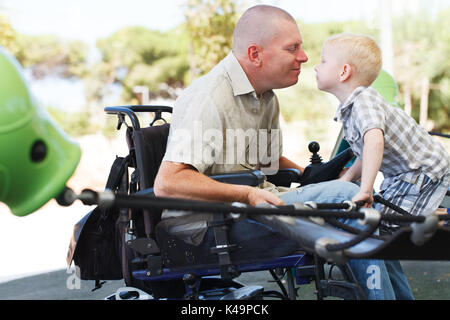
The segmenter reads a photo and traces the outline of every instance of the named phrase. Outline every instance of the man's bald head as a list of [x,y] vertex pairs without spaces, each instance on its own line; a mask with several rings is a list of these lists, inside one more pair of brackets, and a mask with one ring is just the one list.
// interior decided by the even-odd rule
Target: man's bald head
[[277,33],[280,21],[287,20],[296,23],[295,19],[288,13],[286,11],[276,7],[267,5],[257,5],[247,10],[241,17],[236,25],[234,32],[234,37],[233,52],[238,57],[246,56],[248,47],[253,44],[263,46],[274,37]]

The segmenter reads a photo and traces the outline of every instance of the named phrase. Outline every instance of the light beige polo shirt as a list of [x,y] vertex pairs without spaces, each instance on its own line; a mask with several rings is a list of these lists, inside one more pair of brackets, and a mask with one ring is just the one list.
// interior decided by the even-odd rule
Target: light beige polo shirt
[[194,167],[201,173],[209,175],[247,170],[256,168],[258,164],[278,166],[278,161],[282,153],[282,139],[279,121],[279,102],[273,91],[266,92],[258,97],[240,64],[231,51],[210,73],[196,80],[179,96],[174,106],[167,148],[163,161],[168,161],[188,164]]
[[[166,153],[163,160],[191,165],[201,173],[208,175],[235,172],[258,168],[259,164],[268,165],[272,163],[272,167],[260,169],[267,174],[274,174],[278,169],[278,161],[282,153],[282,137],[279,122],[279,102],[273,91],[268,91],[258,97],[234,54],[230,52],[211,72],[195,81],[179,96],[174,106]],[[162,215],[164,226],[172,234],[176,235],[188,243],[199,244],[207,230],[207,223],[213,216],[209,214],[181,211],[165,210]],[[288,192],[288,188],[278,187],[266,181],[258,187],[277,194]]]

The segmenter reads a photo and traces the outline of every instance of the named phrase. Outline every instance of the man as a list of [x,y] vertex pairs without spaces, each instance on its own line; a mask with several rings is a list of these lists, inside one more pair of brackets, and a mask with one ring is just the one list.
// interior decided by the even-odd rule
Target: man
[[[263,204],[280,205],[287,203],[312,201],[329,203],[350,200],[358,192],[358,187],[350,182],[334,181],[288,190],[276,187],[267,182],[258,187],[225,184],[211,179],[207,175],[257,168],[268,168],[273,171],[284,168],[296,168],[303,172],[302,168],[282,155],[282,143],[279,128],[279,103],[272,90],[291,86],[297,84],[302,64],[309,60],[302,47],[302,38],[295,19],[283,9],[265,5],[258,5],[247,10],[237,23],[234,33],[234,46],[232,52],[208,74],[193,82],[176,101],[173,114],[167,150],[154,184],[156,196],[227,202],[240,202],[254,206]],[[231,242],[238,243],[249,255],[264,256],[288,255],[298,249],[296,243],[266,226],[249,219],[241,219],[233,224],[229,232]],[[164,212],[162,223],[171,234],[176,234],[188,243],[208,247],[204,241],[210,241],[212,231],[208,230],[206,222],[212,215],[190,214],[186,212]],[[392,298],[392,286],[369,290],[366,284],[368,267],[379,262],[372,261],[353,261],[351,267],[370,298]],[[245,139],[245,144],[236,150],[236,139]],[[385,265],[381,263],[380,270],[385,273]],[[253,152],[256,144],[257,152]]]
[[[262,123],[271,125],[271,129],[278,129],[279,108],[277,98],[273,95],[272,89],[289,87],[297,83],[302,64],[309,59],[301,47],[302,39],[295,21],[284,11],[267,6],[258,6],[251,9],[241,18],[236,27],[234,37],[234,49],[221,64],[205,77],[198,80],[184,92],[175,105],[171,131],[171,136],[182,121],[185,126],[191,126],[196,120],[221,122],[213,125],[222,126],[229,120],[231,126],[244,129],[244,125],[251,128],[257,127]],[[169,157],[172,146],[169,142],[168,153],[163,161],[155,183],[155,192],[159,195],[207,200],[208,199],[229,202],[237,201],[254,205],[265,202],[277,205],[284,203],[273,194],[266,191],[245,186],[226,185],[215,181],[201,174],[207,170],[194,163],[181,163]],[[303,169],[284,157],[279,157],[279,167]],[[253,116],[245,113],[255,106],[258,117],[249,121],[240,118]],[[237,112],[224,120],[218,119],[212,112],[223,113]],[[221,168],[213,168],[210,172],[219,172]],[[245,166],[227,171],[244,170]],[[213,164],[212,167],[224,167],[219,164]],[[266,118],[260,121],[261,112]],[[192,188],[194,180],[196,188]]]

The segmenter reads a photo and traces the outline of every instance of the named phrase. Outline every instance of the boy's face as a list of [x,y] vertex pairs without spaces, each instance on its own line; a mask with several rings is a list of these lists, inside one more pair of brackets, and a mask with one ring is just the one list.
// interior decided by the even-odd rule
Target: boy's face
[[320,90],[332,93],[337,86],[340,82],[340,74],[342,70],[343,64],[337,53],[337,50],[331,45],[325,44],[322,50],[321,60],[319,64],[314,68],[316,72],[316,78],[319,91]]

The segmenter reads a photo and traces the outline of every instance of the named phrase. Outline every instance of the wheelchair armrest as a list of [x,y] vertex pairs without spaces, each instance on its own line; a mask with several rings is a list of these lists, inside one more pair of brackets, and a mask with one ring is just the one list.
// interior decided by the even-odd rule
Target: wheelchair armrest
[[267,181],[277,186],[288,187],[290,187],[292,182],[297,183],[295,182],[299,182],[300,178],[302,174],[301,174],[300,170],[291,168],[293,169],[281,169],[274,175],[267,176]]
[[250,171],[246,171],[230,173],[227,173],[216,175],[209,176],[214,180],[225,183],[239,185],[247,185],[256,187],[265,181],[265,175],[261,171],[257,170],[252,170]]
[[[257,170],[246,171],[231,173],[226,173],[218,175],[213,175],[209,177],[220,182],[232,184],[241,185],[257,186],[264,182],[265,176],[261,171]],[[146,188],[135,193],[138,195],[155,196],[154,188]]]
[[154,189],[155,188],[148,188],[146,189],[141,190],[137,192],[136,191],[136,195],[153,196],[155,196]]

